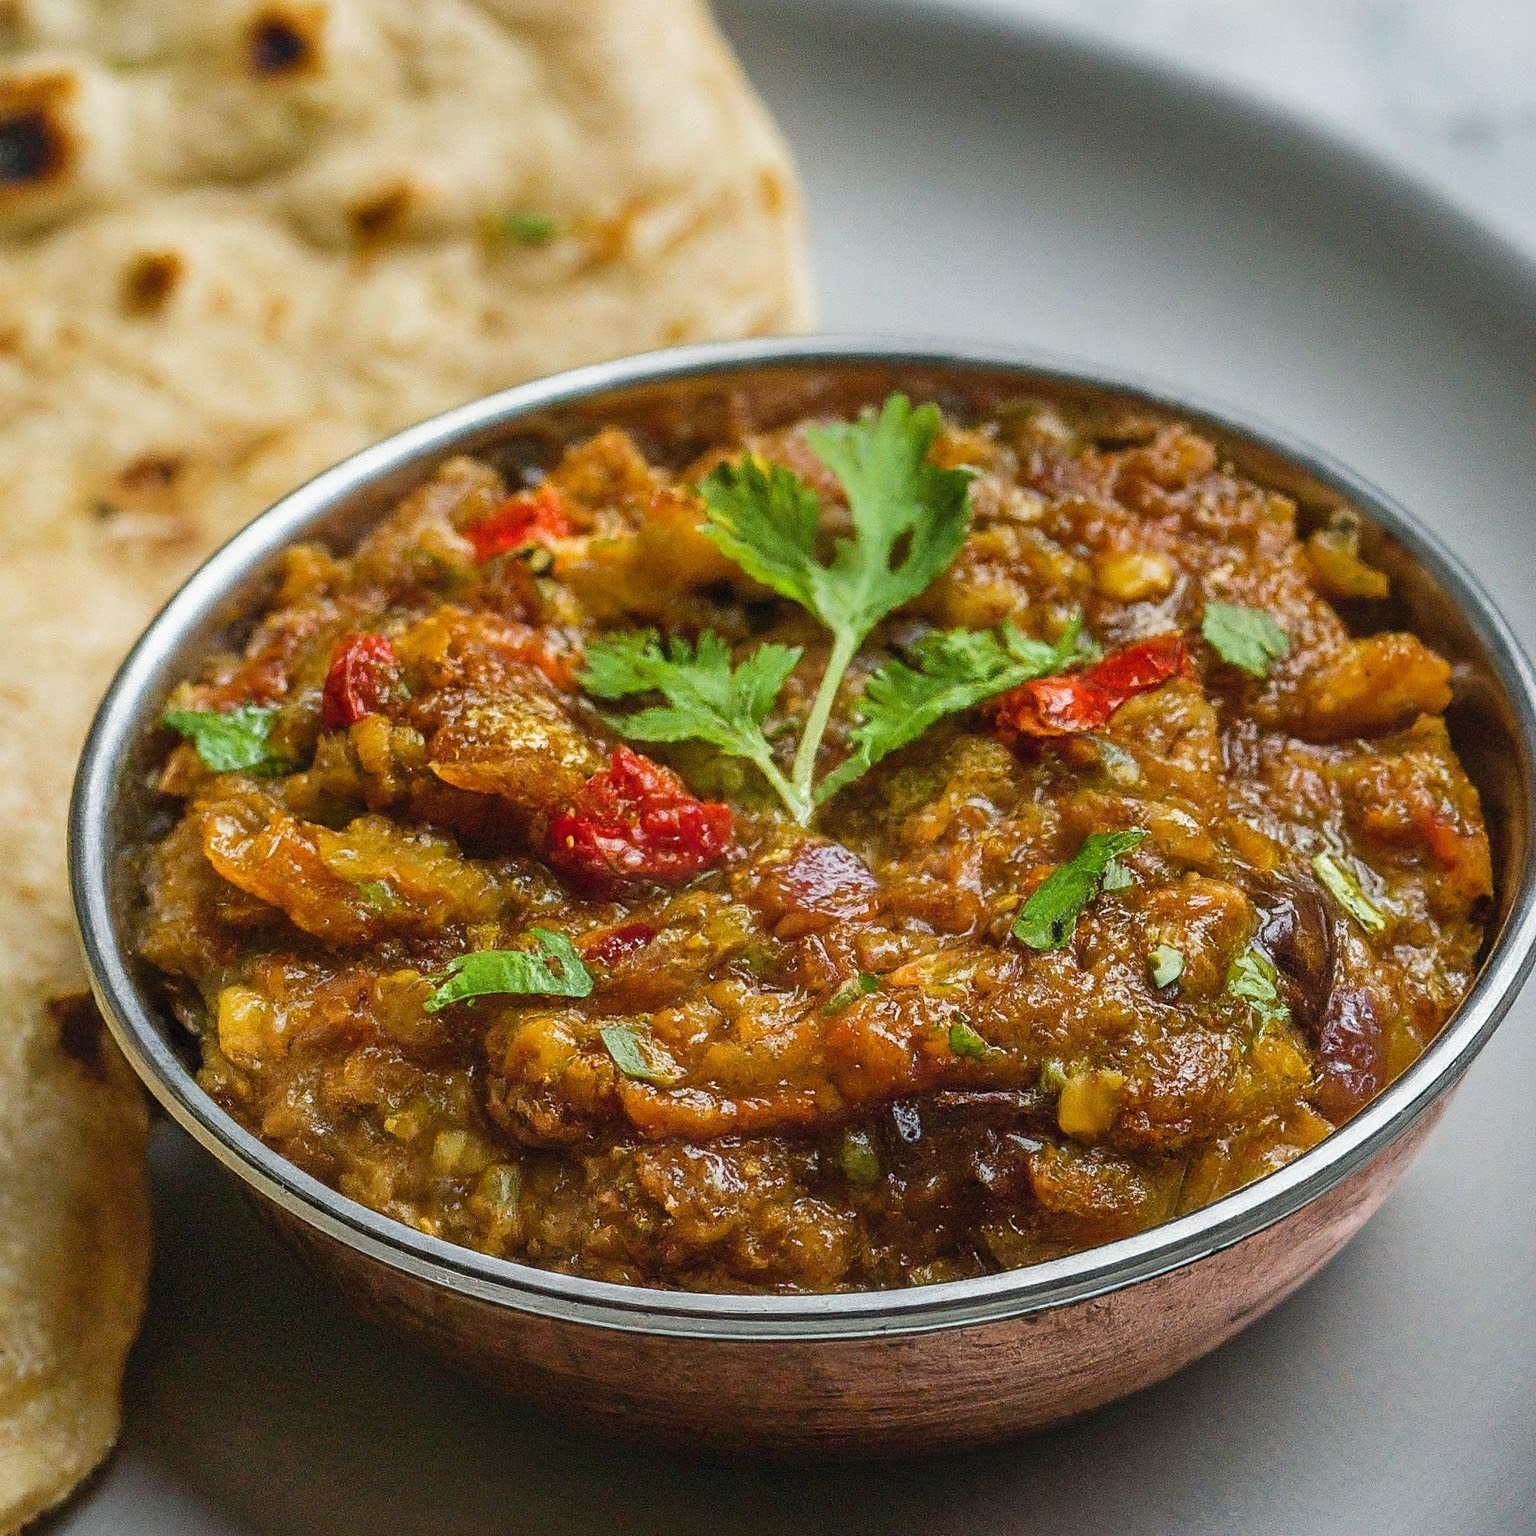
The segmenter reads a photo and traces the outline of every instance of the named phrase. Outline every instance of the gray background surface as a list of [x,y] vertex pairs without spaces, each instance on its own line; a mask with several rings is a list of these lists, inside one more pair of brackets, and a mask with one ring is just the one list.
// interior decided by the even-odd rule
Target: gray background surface
[[[990,10],[1008,17],[1051,20],[1080,35],[1101,39],[1288,106],[1396,160],[1536,250],[1536,6],[1529,0],[1181,0],[983,0]],[[975,0],[927,0],[931,4],[974,8]]]
[[[273,1247],[234,1191],[175,1133],[163,1128],[154,1150],[161,1233],[150,1318],[132,1367],[126,1440],[106,1475],[53,1529],[74,1536],[351,1536],[355,1533],[821,1532],[1329,1533],[1526,1536],[1536,1530],[1536,1212],[1529,1175],[1536,1162],[1536,1019],[1526,999],[1494,1039],[1406,1183],[1342,1257],[1279,1311],[1169,1383],[1052,1434],[962,1457],[881,1467],[777,1468],[729,1462],[691,1463],[606,1445],[484,1397],[349,1314]],[[1536,633],[1530,574],[1536,539],[1536,270],[1341,148],[1232,102],[1051,36],[981,30],[898,6],[811,0],[732,0],[725,18],[798,149],[812,193],[828,324],[1006,340],[1130,368],[1215,395],[1312,438],[1374,477],[1442,530],[1491,586],[1529,645]]]

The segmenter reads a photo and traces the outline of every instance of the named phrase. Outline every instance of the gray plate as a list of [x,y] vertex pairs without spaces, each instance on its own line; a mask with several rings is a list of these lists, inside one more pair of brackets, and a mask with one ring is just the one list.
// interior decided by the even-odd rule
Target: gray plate
[[[1173,1381],[1062,1430],[999,1450],[891,1467],[798,1469],[687,1463],[607,1446],[485,1397],[353,1318],[271,1245],[225,1179],[178,1134],[162,1129],[154,1152],[161,1227],[150,1316],[131,1371],[125,1443],[104,1476],[53,1528],[74,1536],[326,1536],[704,1532],[1001,1532],[1446,1533],[1528,1536],[1536,1529],[1536,1205],[1530,1190],[1536,1159],[1536,1018],[1517,1003],[1402,1188],[1342,1258],[1282,1309]],[[731,0],[725,15],[750,67],[795,142],[812,192],[828,325],[967,336],[1044,347],[1223,398],[1326,446],[1436,524],[1488,584],[1530,647],[1536,635],[1531,561],[1536,500],[1536,270],[1445,207],[1332,141],[1267,111],[1048,33],[860,0]]]

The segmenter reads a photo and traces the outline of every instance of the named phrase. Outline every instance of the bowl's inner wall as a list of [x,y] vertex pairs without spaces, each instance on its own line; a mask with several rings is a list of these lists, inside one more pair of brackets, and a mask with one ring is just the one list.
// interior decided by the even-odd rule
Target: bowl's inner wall
[[[951,416],[970,421],[1021,399],[1057,403],[1071,419],[1116,434],[1133,423],[1188,421],[1213,438],[1239,471],[1294,498],[1303,528],[1317,525],[1343,505],[1362,519],[1364,553],[1393,576],[1393,598],[1345,614],[1357,628],[1412,628],[1455,666],[1455,700],[1447,718],[1458,752],[1482,798],[1494,854],[1496,905],[1485,953],[1508,918],[1526,855],[1528,787],[1532,772],[1514,703],[1517,680],[1500,676],[1489,641],[1443,585],[1434,555],[1382,527],[1363,488],[1353,496],[1333,478],[1341,472],[1258,441],[1203,413],[1045,372],[978,364],[924,364],[878,359],[836,363],[807,359],[747,366],[622,387],[473,428],[444,448],[406,459],[295,524],[218,604],[210,604],[160,658],[126,756],[118,765],[107,834],[113,857],[111,896],[116,934],[129,954],[143,889],[139,861],[129,852],[166,819],[167,803],[153,789],[153,769],[165,743],[153,726],[168,693],[214,649],[239,643],[273,589],[283,546],[307,537],[344,551],[448,458],[461,453],[483,455],[515,481],[523,471],[552,465],[566,446],[612,424],[628,428],[651,458],[677,469],[712,447],[816,413],[848,414],[900,388],[915,399],[935,399]],[[195,1068],[193,1043],[165,1006],[154,1010],[162,1039]],[[134,960],[136,978],[147,996],[164,996],[159,981]]]

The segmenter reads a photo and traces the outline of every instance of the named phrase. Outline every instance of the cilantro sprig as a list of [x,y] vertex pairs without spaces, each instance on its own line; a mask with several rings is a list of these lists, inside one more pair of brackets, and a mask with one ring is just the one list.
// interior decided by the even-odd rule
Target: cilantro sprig
[[716,468],[699,486],[708,510],[704,533],[753,578],[807,609],[832,633],[833,648],[802,732],[790,775],[797,819],[808,820],[817,757],[838,691],[858,648],[881,619],[922,592],[955,560],[968,532],[970,470],[932,465],[927,456],[942,421],[936,405],[913,407],[906,395],[892,394],[879,411],[866,410],[854,424],[826,424],[805,429],[810,448],[839,481],[846,495],[855,537],[836,539],[828,562],[819,554],[820,506],[814,491],[784,466],[765,466],[752,456]]
[[614,702],[658,693],[665,702],[611,719],[631,739],[658,742],[701,740],[754,763],[797,821],[808,824],[818,805],[942,718],[1019,684],[1064,668],[1085,653],[1076,622],[1054,645],[1026,637],[1010,624],[990,633],[959,630],[932,634],[870,676],[857,706],[848,759],[817,785],[815,768],[836,700],[858,649],[882,619],[926,589],[955,560],[968,532],[970,470],[937,466],[927,457],[942,420],[937,408],[896,394],[852,423],[806,428],[807,443],[840,483],[847,500],[853,537],[823,538],[821,502],[815,490],[790,469],[749,454],[713,469],[699,485],[706,511],[703,532],[750,576],[810,612],[831,634],[832,646],[786,773],[762,728],[791,672],[803,658],[801,649],[764,643],[737,666],[723,638],[706,631],[693,646],[677,637],[664,644],[653,631],[613,632],[591,641],[580,681],[597,698]]

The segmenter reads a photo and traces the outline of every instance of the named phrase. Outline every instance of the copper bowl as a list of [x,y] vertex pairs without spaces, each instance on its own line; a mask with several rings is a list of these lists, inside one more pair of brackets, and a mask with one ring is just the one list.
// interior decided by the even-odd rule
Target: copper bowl
[[[282,1236],[364,1308],[498,1387],[597,1428],[674,1444],[817,1454],[893,1454],[972,1445],[1059,1421],[1163,1378],[1253,1322],[1314,1273],[1358,1230],[1407,1168],[1462,1074],[1503,1016],[1531,965],[1536,928],[1536,853],[1531,844],[1536,681],[1509,628],[1463,566],[1401,508],[1326,457],[1208,406],[1133,383],[1007,354],[856,339],[805,338],[681,349],[575,371],[469,404],[367,449],[289,496],[219,551],[167,605],[125,662],[99,710],[77,775],[70,824],[73,895],[97,998],[127,1058],[177,1122],[238,1177]],[[1480,973],[1468,998],[1418,1061],[1356,1117],[1287,1167],[1207,1207],[1136,1236],[1022,1270],[898,1291],[771,1297],[682,1293],[573,1278],[458,1248],[377,1214],[307,1176],[243,1129],[195,1083],[192,1042],[133,958],[127,937],[138,890],[131,847],[164,813],[148,786],[151,729],[171,688],[269,595],[279,551],[299,538],[345,547],[451,454],[472,452],[509,465],[544,461],[564,443],[609,421],[631,426],[650,450],[685,456],[745,419],[761,426],[877,400],[896,387],[964,413],[1027,394],[1195,421],[1244,472],[1295,496],[1307,520],[1346,503],[1365,517],[1368,556],[1393,575],[1400,623],[1416,630],[1456,664],[1451,730],[1482,796],[1495,850],[1497,905]]]

